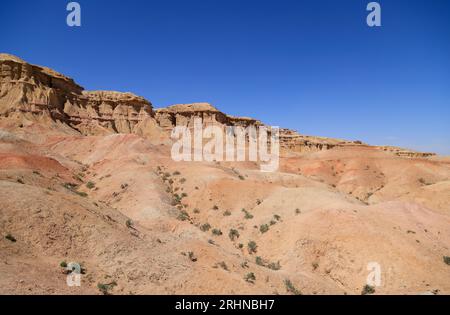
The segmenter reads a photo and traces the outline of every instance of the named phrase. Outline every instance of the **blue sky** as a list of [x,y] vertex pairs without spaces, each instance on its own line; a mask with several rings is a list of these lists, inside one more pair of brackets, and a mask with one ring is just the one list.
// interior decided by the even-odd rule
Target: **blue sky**
[[14,54],[34,64],[46,65],[73,78],[88,90],[103,89],[134,92],[147,98],[158,108],[176,103],[209,102],[228,114],[254,117],[272,125],[295,129],[304,134],[360,140],[373,144],[387,144],[450,155],[450,0],[379,0],[382,10],[382,28],[369,28],[366,23],[368,0],[193,0],[129,1],[80,0],[82,11],[82,27],[73,29],[66,25],[66,6],[69,1],[61,0],[27,1],[2,0],[0,6],[0,51]]

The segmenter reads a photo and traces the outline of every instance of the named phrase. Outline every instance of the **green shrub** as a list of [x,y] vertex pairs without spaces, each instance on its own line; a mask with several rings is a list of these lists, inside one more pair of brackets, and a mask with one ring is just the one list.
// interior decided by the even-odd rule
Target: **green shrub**
[[229,237],[231,241],[234,241],[237,237],[238,239],[240,235],[239,232],[235,229],[230,229],[229,233]]
[[215,227],[212,231],[212,234],[217,236],[221,236],[223,234],[221,230],[216,228]]
[[185,221],[190,219],[188,218],[190,218],[188,213],[186,211],[182,210],[178,215],[177,219],[181,221]]
[[250,241],[249,243],[248,241],[247,247],[248,245],[248,250],[249,254],[256,253],[257,251],[257,246],[256,242],[252,241]]
[[269,226],[266,224],[264,224],[259,227],[261,228],[259,228],[261,233],[265,233],[269,230]]
[[361,294],[363,295],[367,295],[374,294],[375,292],[375,288],[372,286],[366,284],[363,288]]
[[94,183],[91,181],[90,181],[86,183],[86,187],[89,189],[93,189],[95,187],[95,183]]
[[260,266],[265,266],[265,264],[263,260],[260,256],[257,256],[255,260],[256,264]]
[[114,282],[107,284],[99,283],[97,284],[97,288],[99,289],[101,293],[105,295],[109,295],[110,293],[109,291],[113,289],[113,287],[117,285],[117,284],[114,280]]
[[444,263],[447,263],[445,264],[450,265],[450,257],[448,256],[444,256],[443,259]]
[[201,224],[200,229],[204,232],[209,231],[211,227],[212,226],[208,223],[206,223],[202,225]]
[[291,293],[295,295],[300,295],[302,294],[300,290],[297,289],[289,279],[285,279],[284,282],[286,289],[289,293]]
[[242,211],[242,213],[243,211],[245,215],[244,218],[247,219],[252,219],[254,216],[247,211],[247,210],[243,208]]
[[126,224],[127,227],[129,228],[133,228],[134,224],[132,220],[131,219],[127,219]]
[[62,261],[60,264],[60,267],[65,268],[67,268],[68,265],[67,265],[66,261]]
[[244,276],[245,281],[252,283],[254,283],[256,281],[256,277],[254,273],[252,272],[248,273],[247,273],[245,277]]
[[269,263],[267,266],[269,269],[274,270],[279,270],[281,269],[281,265],[279,261],[275,263],[273,262]]

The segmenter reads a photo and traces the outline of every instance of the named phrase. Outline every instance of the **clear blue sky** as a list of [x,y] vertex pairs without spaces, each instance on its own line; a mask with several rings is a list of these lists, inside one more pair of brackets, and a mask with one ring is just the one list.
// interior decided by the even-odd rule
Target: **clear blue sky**
[[450,155],[450,0],[379,0],[382,7],[382,28],[369,28],[366,24],[366,6],[369,0],[321,0],[295,1],[273,0],[184,0],[136,1],[79,0],[82,10],[82,28],[69,28],[66,24],[66,6],[69,1],[61,0],[31,1],[2,0],[0,6],[0,51],[14,54],[34,64],[46,65],[72,77],[87,89],[107,89],[133,92],[148,98],[157,108],[176,103],[209,102],[228,114],[256,117],[269,124],[295,129],[304,134],[356,139],[373,144],[389,144]]

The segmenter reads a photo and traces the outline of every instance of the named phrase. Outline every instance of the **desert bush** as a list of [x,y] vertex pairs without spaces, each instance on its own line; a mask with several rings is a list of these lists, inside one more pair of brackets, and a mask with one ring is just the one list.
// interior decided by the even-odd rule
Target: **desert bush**
[[202,225],[201,224],[200,229],[204,232],[209,231],[211,227],[212,226],[208,223],[206,223]]
[[95,183],[91,181],[90,181],[86,183],[86,187],[89,189],[93,189],[95,187]]
[[300,214],[301,213],[300,209],[297,208],[295,211],[296,215]]
[[229,233],[229,237],[231,241],[234,241],[237,237],[238,239],[240,235],[239,232],[235,229],[230,229]]
[[174,174],[172,175],[177,176],[181,174],[179,171],[176,171],[172,173]]
[[17,182],[21,184],[25,184],[26,183],[22,180],[24,179],[19,178],[18,177]]
[[195,214],[199,214],[200,212],[201,211],[197,208],[194,208],[193,211]]
[[276,262],[272,262],[267,265],[267,269],[268,268],[272,270],[279,270],[281,269],[281,265],[279,261],[278,262],[274,263]]
[[74,191],[74,193],[76,193],[78,195],[82,197],[87,197],[88,195],[88,194],[84,192]]
[[213,208],[213,210],[219,210],[219,207],[216,205],[214,205]]
[[245,215],[244,218],[247,219],[252,219],[254,216],[248,212],[244,207],[242,210],[242,213],[243,211]]
[[313,262],[312,264],[313,270],[316,270],[319,266],[318,262]]
[[264,224],[259,227],[261,228],[259,228],[261,233],[265,233],[269,230],[269,226],[266,224]]
[[66,261],[62,261],[61,263],[60,261],[60,267],[63,268],[67,268],[68,265],[67,265]]
[[189,259],[193,262],[196,262],[197,260],[197,259],[192,251],[191,250],[188,254]]
[[190,219],[188,218],[190,218],[188,213],[185,211],[183,210],[182,209],[178,215],[177,219],[181,221],[185,221]]
[[366,284],[363,288],[361,294],[364,295],[369,295],[375,293],[375,288],[372,286]]
[[223,216],[231,216],[231,212],[228,210],[226,210],[223,214]]
[[182,184],[186,182],[186,179],[185,178],[181,178],[180,181],[181,185]]
[[228,267],[224,261],[217,263],[218,267],[219,266],[224,270],[229,271]]
[[215,227],[212,231],[212,234],[217,236],[221,236],[223,234],[221,230],[216,228]]
[[297,289],[289,279],[285,279],[284,282],[286,289],[289,293],[291,293],[295,295],[301,295],[301,291]]
[[257,251],[257,246],[256,242],[252,241],[250,241],[249,243],[248,241],[247,247],[248,245],[248,250],[249,254],[256,253]]
[[133,228],[134,224],[134,223],[131,219],[127,219],[126,224],[127,227],[129,228]]
[[257,256],[255,260],[255,263],[260,266],[265,266],[265,264],[263,260],[260,256]]
[[280,221],[281,220],[281,216],[277,214],[275,214],[274,217],[275,220]]
[[252,283],[254,283],[256,280],[256,278],[253,272],[249,272],[251,273],[247,273],[245,277],[244,276],[245,281]]
[[450,265],[450,257],[448,256],[444,256],[443,259],[444,263],[448,265]]
[[237,177],[241,180],[245,180],[245,177],[241,175],[240,175]]
[[101,293],[105,295],[109,295],[110,293],[110,289],[111,291],[113,287],[117,285],[117,284],[114,280],[114,282],[107,284],[99,283],[98,282],[97,287],[101,292]]

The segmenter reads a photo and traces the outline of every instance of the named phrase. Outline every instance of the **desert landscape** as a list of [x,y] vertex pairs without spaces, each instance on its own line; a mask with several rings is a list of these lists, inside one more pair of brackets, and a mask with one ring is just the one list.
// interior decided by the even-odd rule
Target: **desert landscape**
[[[171,157],[171,130],[176,126],[191,126],[194,118],[201,118],[204,125],[231,126],[259,126],[264,124],[255,118],[233,117],[206,103],[182,104],[157,109],[150,101],[131,93],[85,90],[72,79],[44,66],[33,65],[13,55],[0,54],[0,294],[318,294],[450,294],[450,157],[389,146],[373,146],[360,141],[308,136],[289,129],[280,129],[281,154],[279,171],[261,173],[258,162],[175,162]],[[381,271],[381,286],[367,288],[368,263],[378,263]],[[81,286],[68,286],[66,280],[70,261],[81,265]]]

